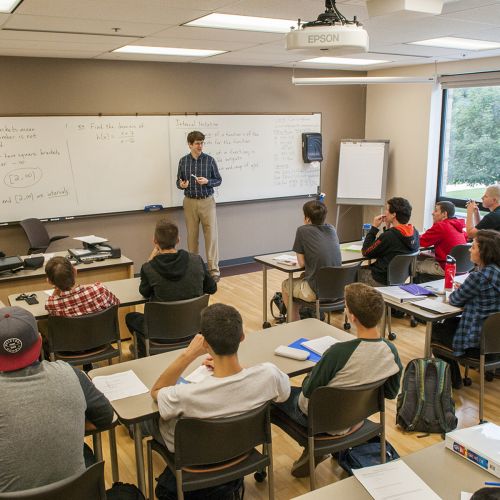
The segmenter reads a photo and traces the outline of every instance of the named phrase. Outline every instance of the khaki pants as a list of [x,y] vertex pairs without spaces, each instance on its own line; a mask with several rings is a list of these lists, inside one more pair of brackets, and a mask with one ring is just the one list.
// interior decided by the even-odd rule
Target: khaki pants
[[220,274],[219,269],[218,244],[216,210],[216,204],[212,195],[210,197],[202,199],[196,199],[185,197],[183,203],[184,213],[187,230],[187,236],[188,250],[192,253],[199,254],[199,227],[201,222],[204,236],[208,270],[212,276],[217,276]]
[[444,276],[444,271],[437,261],[432,258],[426,258],[423,260],[417,260],[416,267],[416,272],[418,273],[432,275],[440,276]]

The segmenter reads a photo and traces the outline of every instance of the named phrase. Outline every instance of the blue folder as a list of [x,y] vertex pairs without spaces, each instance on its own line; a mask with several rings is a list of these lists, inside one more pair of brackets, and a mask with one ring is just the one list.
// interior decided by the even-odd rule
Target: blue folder
[[314,362],[318,362],[321,358],[321,356],[303,346],[302,343],[308,340],[310,340],[306,338],[299,338],[299,339],[288,345],[290,347],[305,351],[309,353],[307,360]]

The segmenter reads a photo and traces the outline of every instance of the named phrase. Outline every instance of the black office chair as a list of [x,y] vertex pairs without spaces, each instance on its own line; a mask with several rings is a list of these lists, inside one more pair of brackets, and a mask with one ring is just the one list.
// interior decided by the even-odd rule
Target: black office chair
[[479,406],[479,423],[483,423],[484,409],[485,377],[487,379],[486,373],[500,368],[500,311],[489,316],[484,322],[481,335],[480,344],[480,358],[457,356],[453,356],[453,349],[436,342],[431,343],[431,348],[434,355],[454,360],[465,367],[465,372],[463,381],[466,386],[471,385],[471,380],[468,376],[469,367],[479,368],[480,383]]
[[112,476],[113,483],[119,481],[119,476],[118,459],[115,429],[120,423],[115,413],[112,423],[105,427],[85,431],[85,436],[92,436],[92,448],[96,461],[99,462],[103,461],[102,440],[101,436],[102,432],[108,431],[109,444],[110,450],[110,457]]
[[[361,386],[343,388],[321,387],[314,390],[308,403],[308,426],[304,427],[291,420],[286,413],[276,406],[272,406],[271,420],[288,434],[302,446],[308,449],[309,461],[310,489],[315,490],[315,458],[344,450],[365,442],[376,436],[380,436],[381,448],[381,463],[385,462],[386,455],[385,426],[385,420],[384,379],[378,382]],[[343,435],[333,436],[327,433],[334,430],[351,428],[355,430]],[[367,417],[380,412],[380,423],[373,422]],[[362,422],[361,426],[356,425]]]
[[[251,473],[256,473],[256,479],[265,477],[262,472],[267,468],[269,498],[274,499],[274,485],[271,431],[269,410],[270,404],[266,404],[258,408],[234,417],[208,419],[182,418],[177,421],[175,429],[175,454],[168,451],[164,446],[153,439],[147,442],[147,452],[149,491],[150,499],[153,499],[153,475],[152,450],[160,454],[176,477],[178,499],[182,500],[186,492],[217,486],[243,477]],[[262,454],[254,448],[263,444]]]
[[0,493],[0,500],[102,500],[106,500],[106,495],[104,481],[104,462],[98,462],[85,470],[84,472],[75,474],[69,477],[47,485],[27,490],[12,492]]
[[[393,258],[389,264],[387,271],[387,282],[388,286],[402,285],[409,279],[410,283],[412,282],[415,275],[416,261],[419,251],[413,253],[402,255],[398,255]],[[397,337],[395,333],[391,331],[391,307],[387,305],[386,307],[387,319],[387,328],[389,340],[393,340]],[[415,319],[411,316],[410,321],[411,326],[414,327],[418,324]],[[383,331],[385,337],[385,330],[384,332]]]
[[474,263],[470,259],[470,249],[472,245],[469,243],[467,244],[463,244],[457,245],[451,249],[449,255],[455,258],[456,262],[456,274],[464,274],[470,272],[474,267]]
[[50,237],[44,225],[39,219],[34,218],[30,218],[21,221],[20,224],[23,229],[24,230],[29,242],[29,247],[28,254],[39,253],[44,253],[52,242],[69,237],[66,235],[58,235]]
[[[201,313],[204,308],[208,306],[209,295],[204,295],[191,299],[169,302],[150,302],[145,304],[144,315],[144,331],[146,356],[179,349],[187,346],[195,335],[200,331]],[[135,349],[136,358],[138,357],[137,348],[137,336],[134,331]]]
[[[48,316],[48,333],[47,338],[51,362],[57,359],[63,360],[73,365],[82,365],[97,362],[107,359],[110,365],[113,358],[118,357],[121,362],[121,343],[117,312],[119,307],[116,305],[96,313],[73,317]],[[118,348],[113,347],[112,343],[117,343]]]

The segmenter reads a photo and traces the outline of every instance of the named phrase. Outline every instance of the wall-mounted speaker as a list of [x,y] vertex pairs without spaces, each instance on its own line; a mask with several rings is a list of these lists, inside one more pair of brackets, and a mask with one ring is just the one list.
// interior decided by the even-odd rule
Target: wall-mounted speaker
[[302,151],[303,161],[306,163],[310,163],[314,161],[323,161],[322,148],[322,138],[321,133],[302,133]]

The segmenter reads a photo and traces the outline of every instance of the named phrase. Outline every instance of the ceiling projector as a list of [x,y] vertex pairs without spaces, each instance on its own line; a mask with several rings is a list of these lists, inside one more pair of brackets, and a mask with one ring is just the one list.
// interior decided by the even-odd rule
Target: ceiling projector
[[367,51],[369,43],[368,35],[361,23],[357,21],[356,17],[352,20],[348,20],[345,16],[340,13],[335,4],[335,0],[325,0],[326,11],[318,16],[317,20],[309,22],[302,23],[299,19],[297,28],[293,28],[286,36],[286,47],[288,50],[295,49],[314,49],[356,52]]

